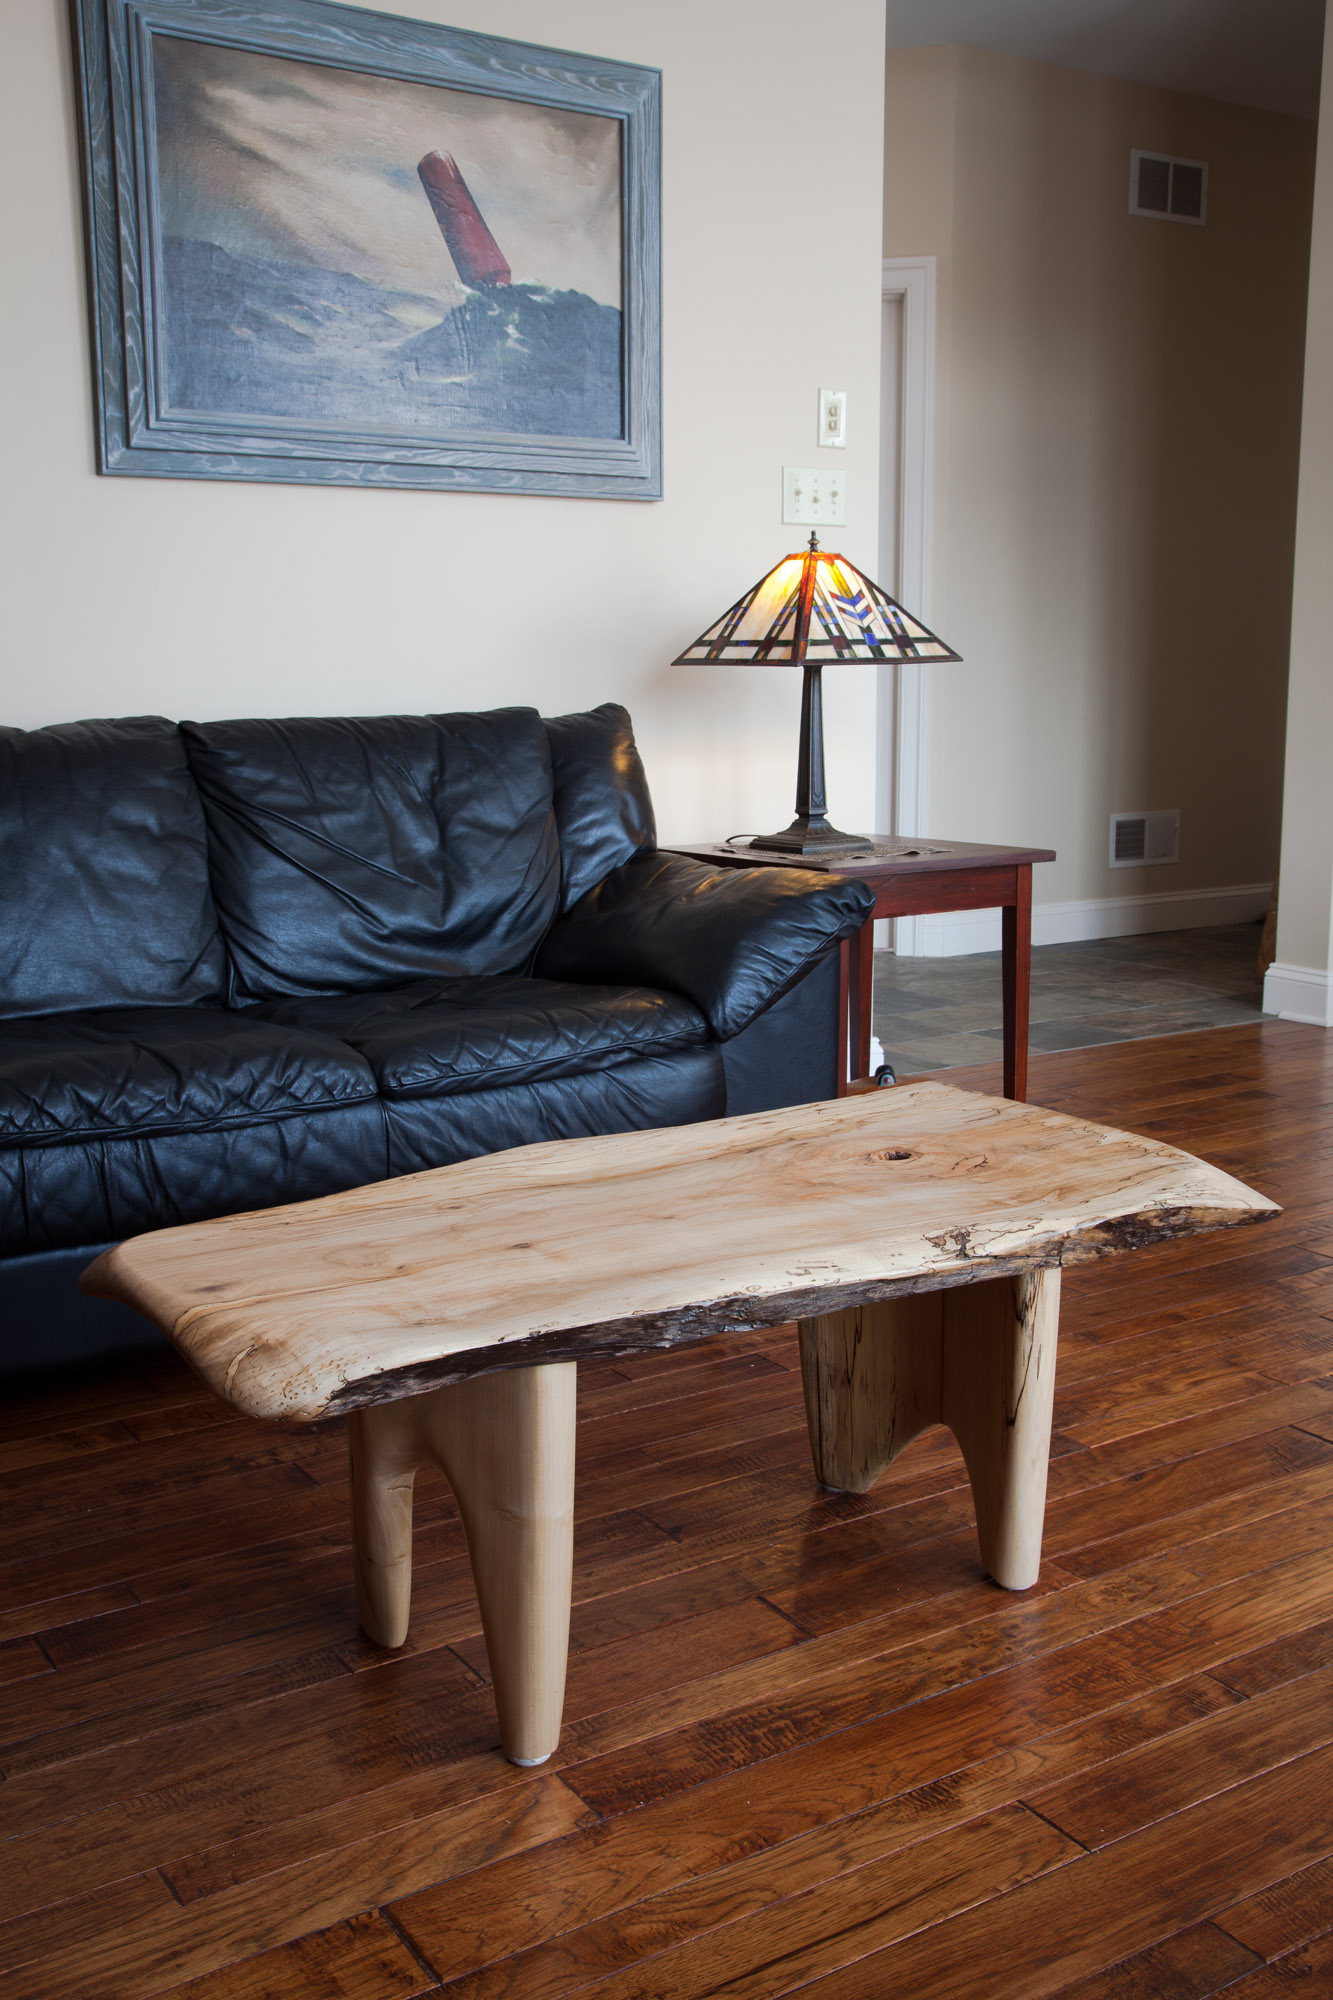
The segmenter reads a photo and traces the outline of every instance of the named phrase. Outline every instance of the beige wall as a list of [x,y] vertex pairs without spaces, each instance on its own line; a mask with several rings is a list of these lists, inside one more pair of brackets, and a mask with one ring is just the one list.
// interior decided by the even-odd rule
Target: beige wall
[[[943,835],[1056,846],[1059,862],[1037,872],[1037,901],[1054,904],[1267,882],[1277,857],[1313,125],[1301,121],[962,47],[888,52],[884,254],[940,259],[934,621],[966,661],[932,676],[928,829]],[[1128,215],[1129,150],[1137,146],[1210,162],[1209,216],[1202,230]],[[1106,863],[1111,811],[1180,807],[1180,865],[1112,871]],[[1182,904],[1181,922],[1214,906]]]
[[1318,168],[1315,186],[1294,589],[1277,954],[1277,962],[1266,983],[1265,1007],[1284,1016],[1333,1024],[1333,564],[1329,561],[1333,544],[1333,35],[1326,35]]
[[[0,719],[28,726],[85,715],[158,711],[177,716],[466,708],[520,701],[553,712],[616,697],[632,709],[667,837],[707,836],[786,823],[793,801],[799,684],[793,672],[668,668],[673,654],[794,543],[781,521],[780,466],[814,463],[818,387],[846,388],[849,399],[847,552],[869,565],[876,545],[882,19],[881,0],[833,0],[820,17],[840,58],[837,116],[819,116],[818,154],[791,138],[811,117],[807,8],[791,0],[754,4],[642,0],[400,0],[395,11],[656,66],[664,71],[664,285],[665,501],[653,504],[97,477],[94,473],[72,86],[64,0],[27,0],[0,8],[0,182],[9,192],[1,341]],[[846,824],[874,813],[872,679],[849,669],[829,691],[831,802]]]

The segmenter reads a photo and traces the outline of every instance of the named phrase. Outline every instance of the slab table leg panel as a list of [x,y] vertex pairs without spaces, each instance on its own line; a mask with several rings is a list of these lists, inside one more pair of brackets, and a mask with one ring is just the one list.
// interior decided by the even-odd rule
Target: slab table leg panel
[[799,1322],[803,1378],[812,1453],[818,1478],[831,1489],[864,1493],[913,1438],[936,1422],[949,1426],[960,1445],[972,1486],[982,1562],[993,1579],[1008,1589],[1024,1590],[1037,1581],[1045,1504],[1058,1328],[1060,1272],[1052,1268],[879,1302]]

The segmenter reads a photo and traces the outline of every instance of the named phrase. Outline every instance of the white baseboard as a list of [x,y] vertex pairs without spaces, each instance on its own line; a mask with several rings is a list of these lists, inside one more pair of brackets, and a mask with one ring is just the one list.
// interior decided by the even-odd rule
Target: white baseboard
[[1286,1020],[1325,1027],[1333,1026],[1333,972],[1274,962],[1265,975],[1262,1010]]
[[[1032,915],[1033,946],[1075,942],[1169,930],[1212,926],[1262,919],[1267,909],[1271,884],[1259,883],[1215,888],[1130,895],[1070,902],[1034,904]],[[931,914],[899,922],[897,950],[901,955],[948,956],[1000,950],[1001,920],[999,908]]]

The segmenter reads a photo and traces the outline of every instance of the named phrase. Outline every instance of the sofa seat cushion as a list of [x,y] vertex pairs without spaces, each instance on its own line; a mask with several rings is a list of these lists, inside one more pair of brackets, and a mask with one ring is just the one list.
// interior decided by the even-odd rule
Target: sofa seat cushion
[[376,1081],[365,1059],[330,1035],[292,1023],[269,1022],[213,1007],[111,1009],[0,1023],[0,1147],[71,1144],[104,1138],[139,1139],[164,1134],[242,1126],[375,1099]]
[[643,988],[584,985],[516,977],[470,977],[448,982],[424,980],[381,993],[271,1002],[247,1011],[246,1018],[301,1027],[340,1039],[368,1064],[382,1097],[402,1099],[490,1090],[550,1077],[587,1074],[630,1059],[668,1055],[709,1042],[707,1021],[692,1003],[675,994]]

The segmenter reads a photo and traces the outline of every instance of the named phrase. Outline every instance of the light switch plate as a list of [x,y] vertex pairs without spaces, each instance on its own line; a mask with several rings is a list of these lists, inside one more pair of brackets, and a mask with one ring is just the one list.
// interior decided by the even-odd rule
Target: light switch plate
[[827,448],[844,448],[846,443],[846,391],[821,388],[819,392],[819,416],[818,445]]
[[840,470],[783,466],[783,522],[792,525],[846,525],[845,476]]

